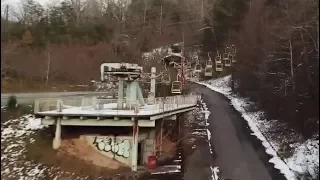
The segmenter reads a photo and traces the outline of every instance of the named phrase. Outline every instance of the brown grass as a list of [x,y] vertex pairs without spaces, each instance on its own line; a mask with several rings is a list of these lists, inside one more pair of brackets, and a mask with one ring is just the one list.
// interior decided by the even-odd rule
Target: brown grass
[[89,91],[93,89],[88,86],[84,87],[82,86],[67,84],[61,84],[55,83],[49,84],[46,88],[44,83],[25,81],[9,80],[1,79],[1,93],[9,93],[34,92],[53,92],[70,91],[68,92],[77,91]]

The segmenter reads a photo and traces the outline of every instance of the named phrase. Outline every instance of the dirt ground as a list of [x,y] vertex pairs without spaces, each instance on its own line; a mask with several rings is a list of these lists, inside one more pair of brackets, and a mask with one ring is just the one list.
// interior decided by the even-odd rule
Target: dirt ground
[[29,160],[33,160],[39,163],[44,164],[51,166],[57,166],[64,171],[73,173],[78,176],[88,176],[93,179],[103,176],[104,177],[109,177],[114,175],[120,173],[130,172],[130,169],[125,167],[121,167],[120,164],[110,160],[96,151],[92,148],[88,147],[86,143],[79,139],[73,139],[63,140],[61,148],[57,151],[52,149],[52,136],[53,132],[49,133],[48,129],[46,130],[42,130],[39,135],[35,135],[35,143],[31,144],[27,144],[27,157]]
[[122,168],[124,168],[121,163],[117,162],[110,158],[103,155],[90,146],[87,142],[79,138],[75,138],[77,139],[68,139],[62,140],[61,146],[59,149],[59,153],[61,153],[61,155],[78,157],[80,159],[99,167],[102,167],[107,168],[112,170]]

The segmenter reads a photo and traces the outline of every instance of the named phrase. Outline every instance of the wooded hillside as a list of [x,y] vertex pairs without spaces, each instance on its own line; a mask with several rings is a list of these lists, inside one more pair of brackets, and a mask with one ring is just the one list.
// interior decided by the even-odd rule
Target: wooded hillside
[[200,0],[120,0],[64,0],[59,3],[52,3],[45,8],[33,0],[22,0],[18,9],[7,5],[2,1],[1,31],[2,35],[1,44],[1,71],[2,79],[9,77],[16,80],[46,84],[54,83],[85,84],[91,80],[99,77],[99,65],[103,62],[114,62],[118,61],[135,62],[144,65],[148,70],[151,65],[156,66],[157,60],[142,62],[141,53],[150,51],[154,48],[182,41],[183,33],[186,47],[202,46],[203,54],[210,51],[214,54],[219,48],[221,52],[224,45],[236,44],[237,50],[237,62],[233,76],[235,83],[235,91],[251,98],[267,111],[269,118],[274,118],[289,122],[298,130],[307,136],[318,132],[319,108],[319,54],[318,25],[319,21],[318,0]]

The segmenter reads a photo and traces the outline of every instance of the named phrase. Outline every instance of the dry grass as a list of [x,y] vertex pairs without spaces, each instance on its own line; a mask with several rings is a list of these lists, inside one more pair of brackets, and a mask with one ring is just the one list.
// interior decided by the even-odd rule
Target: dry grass
[[46,87],[45,88],[45,84],[37,82],[25,81],[21,81],[6,79],[1,79],[1,93],[10,93],[14,92],[18,93],[23,92],[53,92],[70,91],[68,92],[77,91],[86,91],[93,90],[88,86],[83,86],[67,84],[60,84],[54,83],[50,84]]

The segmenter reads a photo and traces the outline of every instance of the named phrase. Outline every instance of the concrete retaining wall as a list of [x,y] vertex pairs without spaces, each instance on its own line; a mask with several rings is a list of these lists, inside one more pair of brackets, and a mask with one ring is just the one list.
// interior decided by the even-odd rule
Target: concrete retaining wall
[[80,138],[85,140],[88,144],[104,155],[108,157],[112,158],[122,163],[131,167],[132,161],[132,137],[130,136],[105,136],[84,135],[80,136]]

